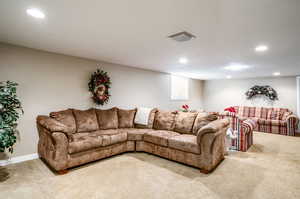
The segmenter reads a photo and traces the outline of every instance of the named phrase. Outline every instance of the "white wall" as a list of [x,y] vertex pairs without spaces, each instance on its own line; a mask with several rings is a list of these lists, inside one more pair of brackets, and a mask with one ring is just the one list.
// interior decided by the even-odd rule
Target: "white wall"
[[130,108],[142,106],[174,110],[179,108],[182,104],[187,103],[194,109],[198,109],[202,108],[202,81],[196,80],[190,80],[190,100],[186,101],[170,101],[170,74],[162,73],[144,70],[113,64],[106,63],[51,53],[0,43],[0,81],[11,80],[19,83],[18,93],[23,105],[25,113],[21,118],[18,128],[22,137],[16,146],[14,156],[36,153],[38,136],[35,121],[36,116],[40,114],[47,114],[50,112],[70,108],[85,109],[93,106],[87,86],[91,73],[97,69],[97,63],[100,63],[101,68],[108,72],[112,81],[111,98],[108,104],[102,108],[106,108],[116,106],[126,108]]
[[[204,92],[203,96],[204,106],[206,110],[211,111],[221,111],[225,108],[230,106],[241,105],[252,106],[275,107],[289,108],[291,110],[295,113],[297,113],[297,105],[296,78],[294,77],[276,77],[272,78],[260,78],[244,79],[222,80],[210,80],[204,82]],[[252,100],[247,100],[245,95],[246,91],[254,85],[268,85],[272,87],[278,92],[279,100],[272,103],[264,97],[259,97]]]

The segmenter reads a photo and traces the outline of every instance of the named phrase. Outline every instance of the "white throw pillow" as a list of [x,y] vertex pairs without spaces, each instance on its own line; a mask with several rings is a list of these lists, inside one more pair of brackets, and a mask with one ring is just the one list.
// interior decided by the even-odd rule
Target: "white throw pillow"
[[142,108],[137,108],[137,110],[135,118],[134,123],[144,125],[148,125],[148,124],[150,113],[152,109],[153,108],[146,108],[140,107]]

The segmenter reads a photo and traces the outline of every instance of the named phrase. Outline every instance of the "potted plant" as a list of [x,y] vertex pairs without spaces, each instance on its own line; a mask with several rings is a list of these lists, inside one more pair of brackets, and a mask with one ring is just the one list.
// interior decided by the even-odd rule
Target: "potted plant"
[[10,81],[5,81],[7,82],[0,82],[0,152],[4,152],[7,150],[11,153],[13,153],[13,147],[16,142],[17,138],[17,122],[19,118],[21,113],[23,114],[23,110],[21,104],[21,103],[16,94],[17,86],[18,84],[14,82]]

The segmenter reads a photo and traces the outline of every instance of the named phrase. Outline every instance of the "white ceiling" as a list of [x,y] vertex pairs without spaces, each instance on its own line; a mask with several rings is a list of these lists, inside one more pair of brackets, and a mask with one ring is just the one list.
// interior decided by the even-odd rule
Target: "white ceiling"
[[[53,52],[99,60],[153,70],[178,74],[201,79],[220,79],[230,75],[234,78],[240,78],[264,76],[271,76],[273,72],[280,71],[283,76],[300,75],[300,0],[91,0],[85,1],[63,0],[40,1],[28,0],[0,0],[0,41]],[[185,30],[194,34],[197,38],[188,42],[180,43],[170,40],[166,36]],[[39,8],[47,15],[44,20],[32,18],[26,14],[26,8]],[[233,72],[224,70],[224,67],[231,63],[238,63],[253,66],[243,71]],[[257,44],[265,44],[269,46],[269,51],[262,53],[257,53],[253,50]],[[190,62],[186,65],[179,64],[178,59],[183,56],[187,57]]]

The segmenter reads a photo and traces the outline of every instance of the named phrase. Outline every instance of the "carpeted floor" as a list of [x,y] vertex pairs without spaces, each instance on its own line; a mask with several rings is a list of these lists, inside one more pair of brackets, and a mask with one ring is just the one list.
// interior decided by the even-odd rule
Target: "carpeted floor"
[[300,137],[291,137],[261,133],[255,133],[254,140],[256,144],[246,153],[240,152],[231,152],[213,173],[208,175],[202,174],[197,169],[144,153],[127,153],[85,165],[71,170],[68,174],[59,176],[50,171],[40,160],[33,160],[0,168],[0,199],[18,198],[35,199],[82,199],[112,199],[116,198],[121,199],[127,198],[132,199],[159,199],[175,199],[179,198],[188,199],[196,198],[241,199],[253,198],[258,199],[269,199],[300,198]]

